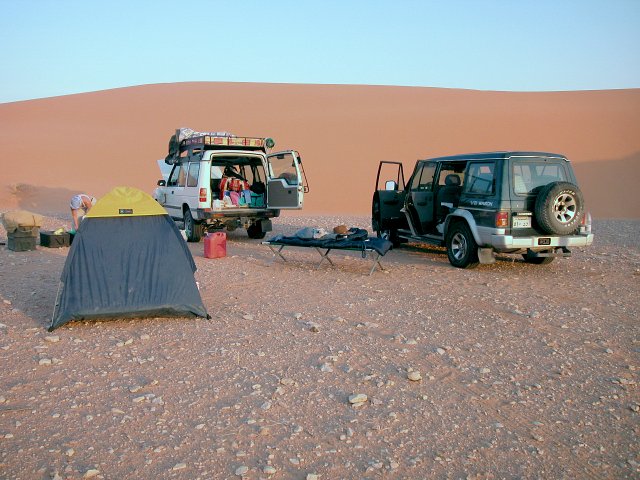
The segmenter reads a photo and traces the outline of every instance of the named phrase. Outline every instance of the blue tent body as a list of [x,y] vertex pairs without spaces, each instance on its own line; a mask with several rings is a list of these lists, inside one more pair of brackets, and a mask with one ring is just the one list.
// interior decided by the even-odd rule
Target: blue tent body
[[[163,208],[158,206],[160,214],[146,213],[137,215],[136,211],[149,212],[149,208],[143,208],[136,200],[141,198],[146,202],[155,202],[148,194],[128,187],[119,187],[110,194],[109,200],[117,206],[113,211],[124,212],[112,215],[104,208],[110,206],[101,199],[83,221],[74,238],[61,275],[61,284],[49,331],[74,320],[113,319],[139,317],[200,317],[209,318],[200,296],[194,277],[196,266],[192,256],[176,225]],[[91,216],[94,208],[99,214]]]

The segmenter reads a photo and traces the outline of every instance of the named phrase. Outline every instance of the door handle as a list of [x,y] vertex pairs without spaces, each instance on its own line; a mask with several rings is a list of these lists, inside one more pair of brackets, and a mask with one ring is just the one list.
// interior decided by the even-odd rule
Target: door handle
[[425,201],[426,202],[417,202],[415,203],[419,206],[425,206],[429,203]]

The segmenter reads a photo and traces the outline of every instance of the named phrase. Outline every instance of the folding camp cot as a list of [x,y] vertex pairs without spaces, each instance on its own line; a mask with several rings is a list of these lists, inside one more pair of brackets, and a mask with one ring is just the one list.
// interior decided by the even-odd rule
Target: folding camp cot
[[348,238],[328,239],[321,238],[317,239],[306,239],[295,237],[287,237],[279,235],[261,243],[267,245],[273,253],[274,261],[279,256],[283,261],[287,261],[282,252],[285,247],[293,247],[312,248],[317,251],[321,258],[319,263],[315,267],[319,268],[326,260],[330,265],[336,267],[329,255],[332,251],[336,250],[355,251],[361,253],[362,258],[370,257],[373,263],[368,275],[371,275],[378,266],[381,270],[385,270],[380,261],[380,257],[384,256],[392,246],[391,242],[387,240],[378,238],[368,238],[356,240],[352,240]]

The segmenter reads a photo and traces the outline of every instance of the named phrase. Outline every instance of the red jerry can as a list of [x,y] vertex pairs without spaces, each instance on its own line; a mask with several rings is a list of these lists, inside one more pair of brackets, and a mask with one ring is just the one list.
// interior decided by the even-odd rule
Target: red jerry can
[[207,258],[220,258],[226,256],[226,232],[215,232],[213,233],[208,233],[204,240],[204,256]]

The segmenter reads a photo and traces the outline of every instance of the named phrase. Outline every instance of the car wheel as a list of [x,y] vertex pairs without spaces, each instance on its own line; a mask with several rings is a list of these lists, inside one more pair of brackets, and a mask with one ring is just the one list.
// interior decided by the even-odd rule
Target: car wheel
[[450,262],[454,267],[461,268],[473,268],[477,266],[479,262],[477,248],[477,244],[467,224],[462,222],[457,222],[447,231],[446,242],[446,246],[448,258]]
[[256,239],[263,239],[267,233],[263,231],[262,230],[259,224],[254,223],[247,227],[247,233],[249,237],[249,238]]
[[536,199],[535,206],[535,215],[538,225],[548,234],[566,235],[574,233],[579,227],[582,219],[584,208],[583,194],[576,185],[568,182],[552,182],[541,189]]
[[553,261],[555,257],[536,257],[527,253],[526,254],[522,254],[523,260],[527,263],[538,265],[545,265],[549,264]]
[[202,229],[200,225],[195,222],[189,209],[184,211],[184,226],[188,242],[199,242],[202,236]]

